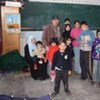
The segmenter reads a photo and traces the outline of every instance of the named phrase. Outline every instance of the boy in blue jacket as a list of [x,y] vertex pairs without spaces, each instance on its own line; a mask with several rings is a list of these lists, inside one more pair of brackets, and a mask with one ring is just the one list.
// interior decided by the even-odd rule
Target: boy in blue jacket
[[89,31],[88,25],[86,21],[82,21],[81,23],[81,27],[82,31],[78,39],[78,41],[80,49],[80,63],[82,72],[81,73],[81,79],[83,80],[87,79],[88,75],[89,77],[89,79],[92,80],[92,77],[91,72],[92,74],[91,69],[91,54],[92,42],[93,42],[95,38],[94,34],[90,29]]

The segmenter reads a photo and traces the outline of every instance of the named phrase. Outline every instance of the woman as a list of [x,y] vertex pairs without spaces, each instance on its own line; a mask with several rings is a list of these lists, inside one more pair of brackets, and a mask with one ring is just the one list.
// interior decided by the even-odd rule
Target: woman
[[[34,58],[33,60],[34,54],[33,56],[33,52],[36,47],[35,45],[36,41],[35,37],[32,35],[33,36],[29,36],[28,41],[28,45],[27,43],[24,49],[25,51],[25,58],[30,67],[31,75],[34,79],[37,79],[38,77],[38,73],[36,68],[36,64],[34,63],[36,63]],[[35,69],[36,69],[36,70],[35,71]]]
[[70,24],[66,24],[65,27],[64,32],[62,34],[62,38],[65,40],[69,38],[70,38],[70,34],[71,30]]
[[82,29],[80,27],[80,23],[77,19],[74,23],[74,28],[72,28],[70,35],[73,39],[74,37],[74,40],[72,44],[73,44],[74,48],[75,59],[74,66],[75,72],[78,72],[76,73],[81,74],[80,61],[79,62],[80,52],[78,42],[78,38],[80,34],[82,31]]

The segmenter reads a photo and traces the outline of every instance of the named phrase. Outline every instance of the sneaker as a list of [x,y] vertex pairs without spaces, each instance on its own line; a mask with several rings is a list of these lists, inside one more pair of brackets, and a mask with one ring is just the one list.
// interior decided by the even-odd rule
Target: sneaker
[[52,99],[53,98],[59,93],[57,92],[53,92],[51,95]]
[[65,90],[66,94],[71,96],[72,94],[69,90]]
[[81,77],[81,80],[86,80],[88,78],[86,77]]
[[96,83],[94,81],[90,81],[90,82],[92,86]]
[[54,82],[55,79],[51,79],[51,82]]

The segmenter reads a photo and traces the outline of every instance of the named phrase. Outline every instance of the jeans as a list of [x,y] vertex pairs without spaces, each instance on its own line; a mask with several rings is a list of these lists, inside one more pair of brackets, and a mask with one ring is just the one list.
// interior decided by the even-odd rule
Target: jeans
[[74,55],[75,53],[74,62],[74,70],[79,74],[81,74],[80,61],[80,51],[79,47],[74,47]]

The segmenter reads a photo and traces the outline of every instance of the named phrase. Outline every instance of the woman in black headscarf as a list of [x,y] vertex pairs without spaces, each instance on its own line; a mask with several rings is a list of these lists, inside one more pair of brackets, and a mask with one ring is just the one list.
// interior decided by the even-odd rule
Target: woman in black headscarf
[[69,38],[70,38],[71,27],[70,24],[66,24],[64,30],[64,32],[62,34],[62,38],[65,40]]

